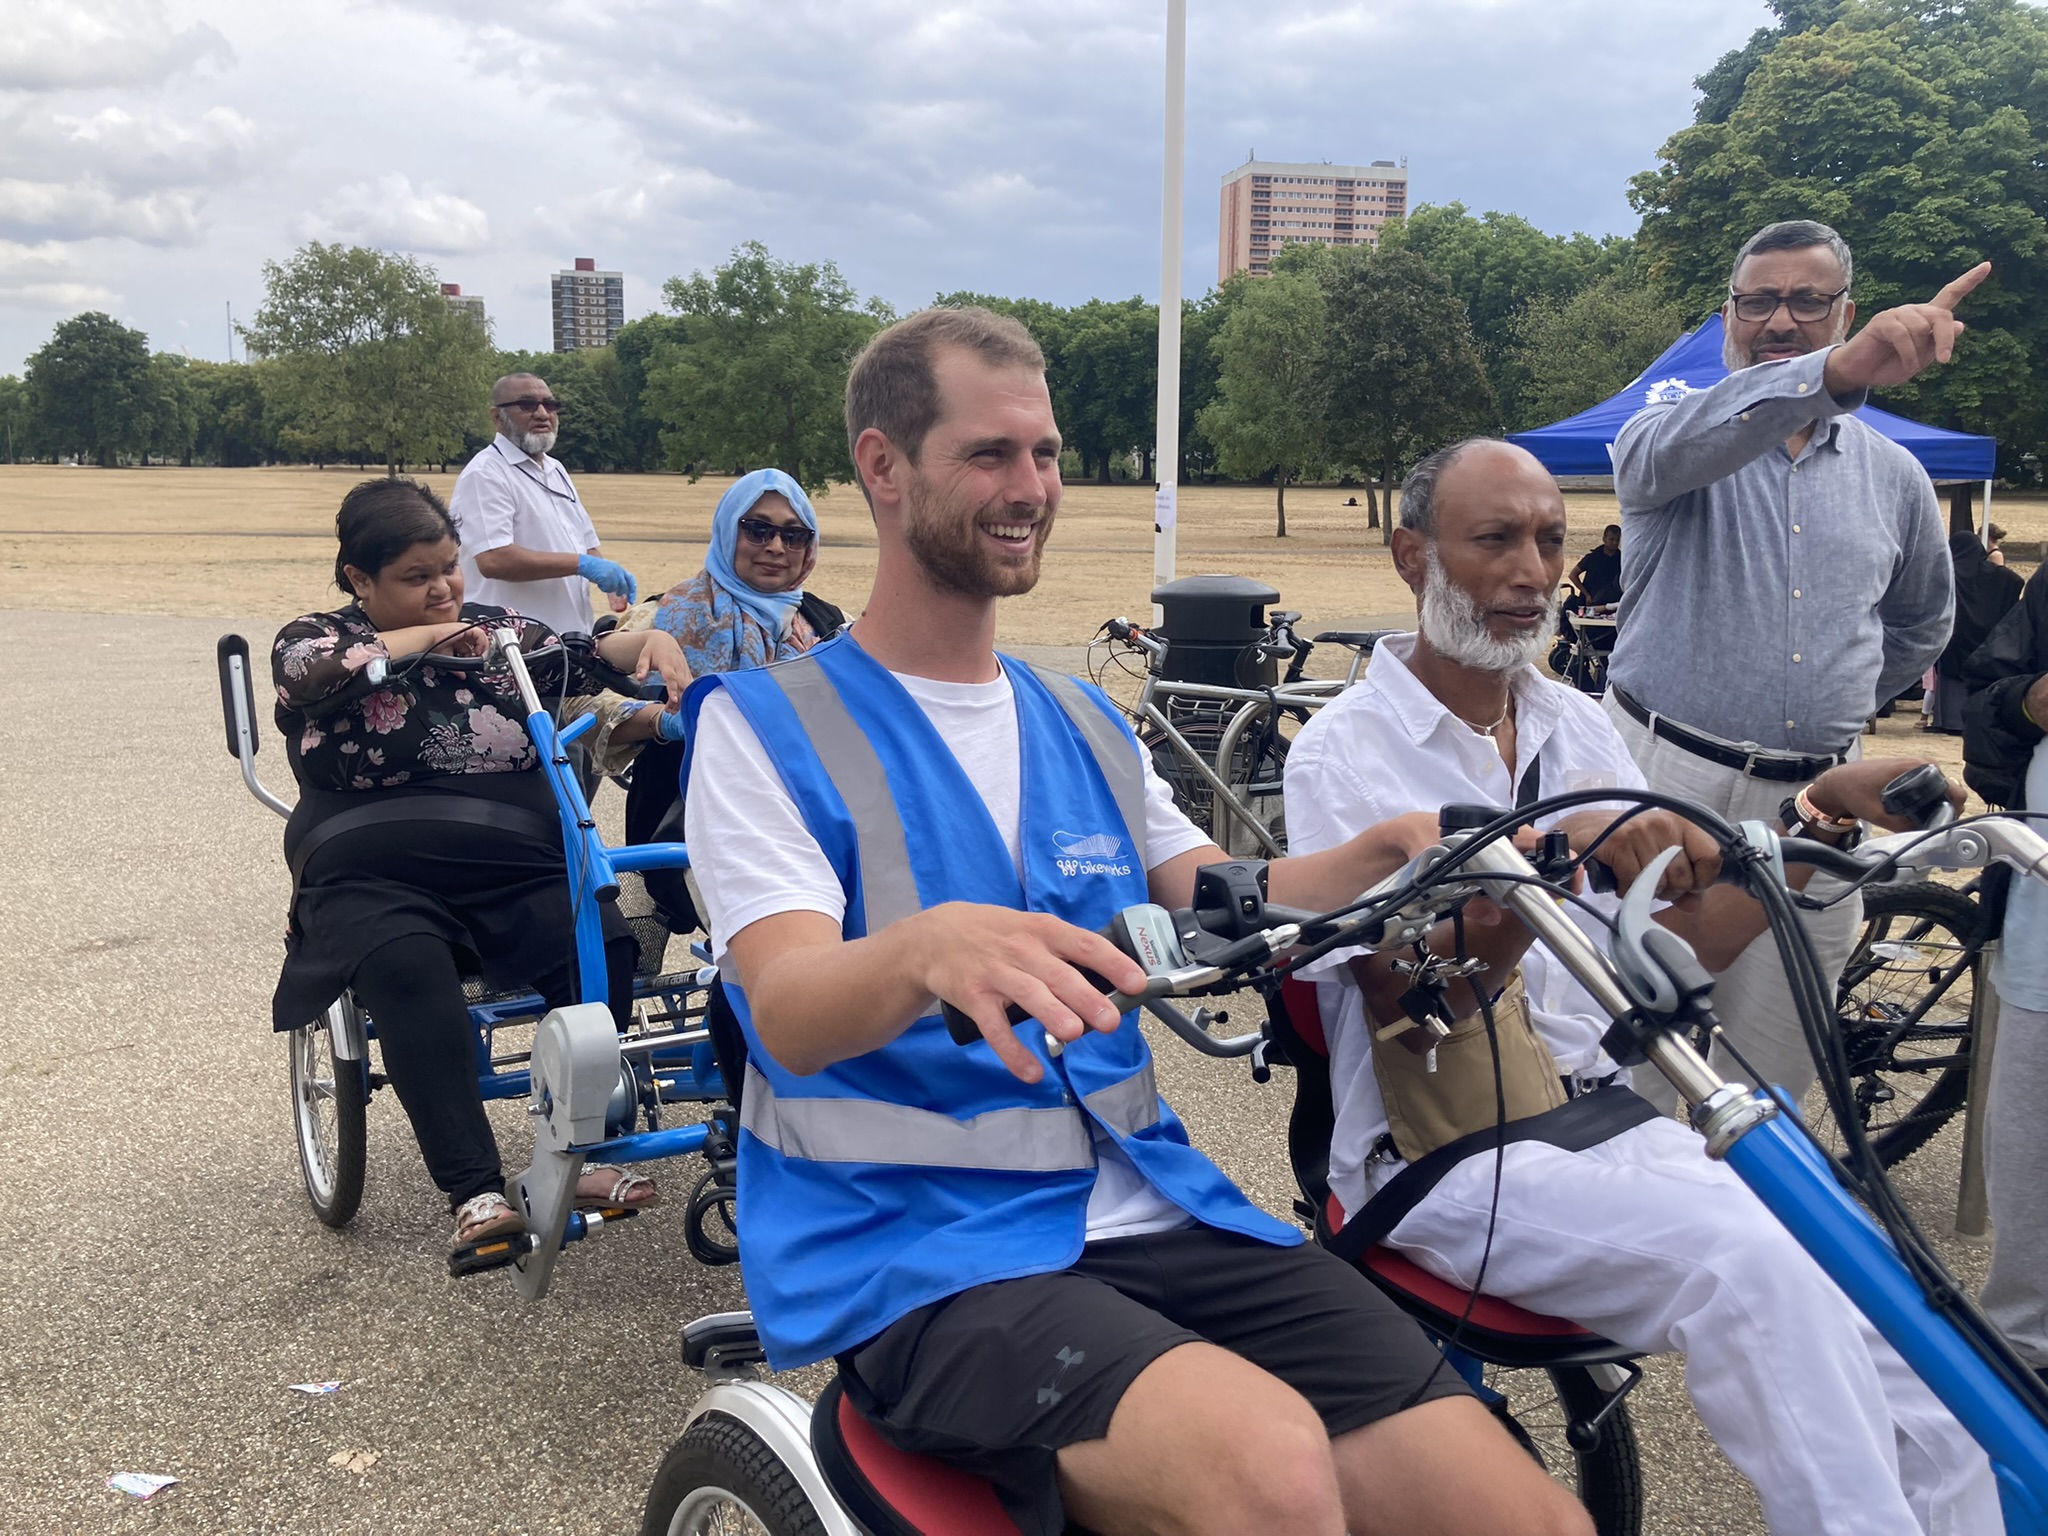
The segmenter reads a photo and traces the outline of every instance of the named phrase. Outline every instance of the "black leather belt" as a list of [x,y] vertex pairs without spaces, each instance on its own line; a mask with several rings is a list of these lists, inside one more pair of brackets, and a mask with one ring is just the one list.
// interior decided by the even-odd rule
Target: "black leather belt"
[[315,852],[337,837],[367,827],[406,822],[458,823],[545,840],[555,837],[559,825],[524,807],[483,799],[438,794],[431,796],[409,796],[387,801],[373,801],[341,811],[307,830],[287,860],[295,892],[303,872]]
[[1630,717],[1648,728],[1657,736],[1700,758],[1762,780],[1789,783],[1806,783],[1832,767],[1847,761],[1847,752],[1810,756],[1780,753],[1745,744],[1736,744],[1689,729],[1661,715],[1655,715],[1620,688],[1610,683],[1609,690]]

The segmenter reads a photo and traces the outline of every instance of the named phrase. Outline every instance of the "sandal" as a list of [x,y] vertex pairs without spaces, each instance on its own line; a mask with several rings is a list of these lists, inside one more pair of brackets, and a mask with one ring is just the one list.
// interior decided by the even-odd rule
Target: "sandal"
[[579,1209],[603,1208],[644,1209],[660,1203],[660,1192],[652,1180],[643,1175],[612,1165],[594,1165],[586,1168],[579,1177],[575,1193],[575,1202]]
[[460,1249],[494,1238],[520,1233],[525,1230],[524,1218],[502,1193],[493,1191],[474,1196],[455,1210],[455,1228],[451,1246]]

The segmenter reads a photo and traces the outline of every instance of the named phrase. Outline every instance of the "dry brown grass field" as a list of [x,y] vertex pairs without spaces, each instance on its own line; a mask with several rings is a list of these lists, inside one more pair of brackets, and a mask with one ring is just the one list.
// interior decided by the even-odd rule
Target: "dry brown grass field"
[[[249,622],[334,606],[332,511],[359,475],[348,469],[98,469],[51,466],[0,466],[0,608],[231,618]],[[1289,493],[1287,539],[1275,538],[1273,496],[1269,488],[1193,486],[1180,492],[1178,573],[1229,572],[1263,579],[1280,592],[1282,606],[1305,614],[1303,629],[1406,622],[1414,610],[1376,530],[1365,527],[1365,508],[1342,505],[1352,491],[1311,487]],[[1145,616],[1152,584],[1151,492],[1144,486],[1069,485],[1039,588],[1002,606],[999,639],[1010,646],[1079,646],[1111,615]],[[665,588],[700,570],[712,511],[730,480],[659,475],[586,475],[577,481],[609,552],[634,570],[646,591]],[[843,485],[817,498],[824,545],[812,586],[856,612],[874,575],[874,533],[865,505]],[[1610,494],[1574,492],[1566,497],[1573,557],[1594,545],[1618,509]],[[1881,724],[1874,751],[1929,753],[1959,771],[1959,742],[1918,732],[1905,714]],[[2048,497],[2009,497],[1996,502],[1993,513],[2016,541],[2048,540]],[[1345,654],[1325,649],[1311,671],[1341,669]],[[445,497],[454,476],[420,475]]]

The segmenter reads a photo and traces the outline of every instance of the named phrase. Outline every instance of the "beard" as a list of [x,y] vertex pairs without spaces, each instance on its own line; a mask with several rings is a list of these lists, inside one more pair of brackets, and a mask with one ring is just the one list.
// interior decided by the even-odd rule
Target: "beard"
[[528,432],[518,436],[515,440],[522,451],[531,456],[541,456],[550,452],[558,439],[558,431]]
[[[1762,358],[1759,354],[1766,345],[1797,347],[1801,355],[1817,350],[1816,346],[1808,341],[1803,330],[1794,327],[1790,332],[1760,332],[1745,351],[1724,327],[1723,365],[1731,374],[1769,361],[1783,360]],[[1840,344],[1845,338],[1846,327],[1838,314],[1832,334],[1823,346]]]
[[[1039,579],[1042,553],[1054,520],[1048,509],[1038,515],[1030,549],[1010,556],[981,543],[979,526],[984,508],[968,512],[943,504],[921,480],[915,480],[904,511],[903,534],[908,549],[936,587],[947,592],[978,599],[1014,596],[1032,591]],[[1032,513],[1019,513],[1016,522],[1032,522]]]
[[1560,601],[1553,591],[1546,603],[1542,621],[1524,637],[1508,640],[1496,639],[1487,628],[1483,614],[1470,596],[1450,582],[1432,545],[1426,552],[1426,580],[1420,611],[1420,630],[1432,648],[1446,659],[1482,672],[1508,674],[1533,663],[1551,641]]

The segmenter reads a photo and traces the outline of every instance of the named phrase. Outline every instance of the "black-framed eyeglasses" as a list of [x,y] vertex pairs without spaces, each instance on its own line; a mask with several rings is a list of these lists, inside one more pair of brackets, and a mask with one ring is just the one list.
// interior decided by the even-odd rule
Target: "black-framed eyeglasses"
[[544,411],[550,414],[560,414],[561,402],[552,396],[544,398],[532,397],[520,397],[510,400],[495,402],[496,408],[501,409],[516,408],[524,413],[531,414],[537,411]]
[[765,548],[778,537],[782,539],[785,547],[792,551],[800,551],[809,547],[816,538],[815,530],[798,525],[784,526],[761,519],[742,517],[737,524],[739,530],[752,545]]
[[1802,292],[1786,295],[1770,292],[1743,293],[1729,290],[1735,317],[1749,323],[1768,321],[1783,306],[1797,323],[1812,323],[1826,319],[1848,291],[1847,287],[1834,293],[1824,294]]

